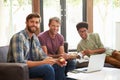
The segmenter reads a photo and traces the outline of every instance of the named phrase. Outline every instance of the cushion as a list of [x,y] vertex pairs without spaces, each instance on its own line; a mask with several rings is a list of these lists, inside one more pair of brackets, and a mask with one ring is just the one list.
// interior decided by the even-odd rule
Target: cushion
[[7,56],[8,50],[8,46],[3,46],[1,47],[0,48],[0,62],[7,62]]

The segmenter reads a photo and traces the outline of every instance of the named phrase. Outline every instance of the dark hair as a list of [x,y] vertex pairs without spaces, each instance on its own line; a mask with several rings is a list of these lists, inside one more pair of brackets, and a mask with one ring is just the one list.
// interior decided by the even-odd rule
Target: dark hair
[[88,23],[86,22],[79,22],[76,26],[77,30],[81,29],[79,28],[84,28],[88,29]]
[[52,20],[53,22],[53,20],[61,24],[61,22],[59,18],[57,17],[53,17],[49,19],[49,24],[50,24]]
[[36,18],[40,18],[40,15],[37,13],[33,13],[29,14],[26,18],[26,21],[30,20],[28,19]]

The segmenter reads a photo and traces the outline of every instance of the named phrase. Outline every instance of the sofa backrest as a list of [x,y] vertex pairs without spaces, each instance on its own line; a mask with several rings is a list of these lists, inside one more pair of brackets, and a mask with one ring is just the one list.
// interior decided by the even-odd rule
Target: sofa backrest
[[0,62],[7,62],[7,56],[8,50],[8,46],[1,46],[0,49]]
[[64,41],[64,49],[65,53],[68,53],[68,42]]
[[[1,46],[0,49],[0,62],[7,62],[7,55],[9,47],[10,46]],[[68,52],[68,43],[66,42],[64,42],[64,49],[67,54]]]

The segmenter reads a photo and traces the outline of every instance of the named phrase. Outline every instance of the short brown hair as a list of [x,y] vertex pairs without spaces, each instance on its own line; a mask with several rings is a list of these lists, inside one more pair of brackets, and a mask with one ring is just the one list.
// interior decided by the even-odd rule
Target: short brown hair
[[32,13],[30,14],[26,17],[26,21],[30,20],[28,19],[37,18],[41,18],[39,14],[37,13]]
[[86,22],[79,22],[76,26],[77,30],[81,29],[79,28],[84,28],[88,29],[88,23]]
[[57,17],[53,17],[49,19],[49,25],[53,20],[61,24],[61,22],[59,18]]

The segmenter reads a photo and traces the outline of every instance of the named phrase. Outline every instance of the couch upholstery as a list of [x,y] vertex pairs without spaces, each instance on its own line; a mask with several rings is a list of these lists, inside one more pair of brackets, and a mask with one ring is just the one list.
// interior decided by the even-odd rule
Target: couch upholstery
[[0,63],[0,80],[29,80],[28,71],[28,69],[26,64],[16,63]]
[[6,62],[7,60],[7,58],[8,46],[3,46],[1,47],[0,48],[0,62]]
[[29,80],[28,69],[27,64],[21,63],[7,63],[7,58],[8,46],[4,46],[0,47],[0,80]]
[[[27,64],[21,63],[7,63],[7,58],[8,48],[10,47],[6,46],[2,46],[1,48],[0,46],[0,80],[43,80],[41,78],[33,79],[29,79],[29,76]],[[64,43],[65,52],[68,52],[68,44],[69,43],[65,42]]]

